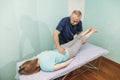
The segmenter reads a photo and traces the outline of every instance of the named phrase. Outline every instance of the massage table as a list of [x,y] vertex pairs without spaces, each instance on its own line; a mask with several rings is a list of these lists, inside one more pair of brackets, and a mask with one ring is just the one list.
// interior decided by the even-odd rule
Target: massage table
[[108,51],[102,48],[89,43],[84,44],[86,45],[82,45],[74,59],[71,63],[71,64],[64,68],[60,70],[52,72],[47,72],[41,71],[37,73],[30,75],[19,75],[18,72],[19,66],[24,62],[26,61],[17,62],[16,67],[16,73],[17,71],[15,78],[17,80],[53,80],[62,76],[66,75],[71,72],[75,70],[76,69],[77,69],[90,62],[108,53]]

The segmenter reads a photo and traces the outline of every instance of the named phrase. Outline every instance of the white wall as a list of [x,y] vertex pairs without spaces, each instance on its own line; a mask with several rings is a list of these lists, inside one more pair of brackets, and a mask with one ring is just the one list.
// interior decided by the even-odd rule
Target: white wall
[[82,20],[84,17],[84,10],[85,4],[85,0],[68,0],[68,15],[70,15],[71,14],[73,10],[80,10],[82,13]]

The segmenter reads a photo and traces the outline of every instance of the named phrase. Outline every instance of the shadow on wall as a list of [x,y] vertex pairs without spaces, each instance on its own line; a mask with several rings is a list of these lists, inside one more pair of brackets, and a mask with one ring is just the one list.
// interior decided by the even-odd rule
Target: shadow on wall
[[[23,54],[25,50],[23,49],[26,47],[30,48],[28,47],[31,46],[32,46],[32,50],[33,48],[35,52],[33,53],[37,53],[40,52],[40,41],[39,30],[39,26],[37,22],[33,21],[31,17],[27,16],[23,16],[20,21],[21,35],[19,45],[19,58],[22,59],[24,57]],[[29,42],[31,44],[27,45],[29,44],[25,44]]]
[[39,25],[40,37],[40,41],[41,51],[48,50],[54,49],[53,48],[53,35],[51,31],[50,30],[50,26],[41,21],[39,21]]
[[[30,58],[36,55],[42,51],[45,50],[54,48],[53,47],[53,38],[50,31],[48,27],[44,22],[40,21],[34,21],[31,17],[27,16],[23,16],[20,20],[20,26],[21,32],[19,44],[18,49],[19,47],[19,53],[18,55],[19,59],[15,61],[12,61],[4,66],[5,67],[0,68],[0,80],[16,80],[14,79],[16,72],[16,64],[17,62],[27,58]],[[31,48],[29,46],[31,46],[33,50],[35,52],[30,52],[29,51]],[[29,54],[24,52],[26,51],[25,50],[29,52],[29,53]],[[27,42],[29,42],[29,45],[28,44]],[[26,48],[27,47],[29,48]]]
[[19,58],[20,60],[26,57],[26,58],[30,58],[30,57],[34,56],[42,51],[48,49],[52,49],[49,47],[52,47],[53,41],[51,34],[51,33],[48,27],[45,23],[41,21],[37,21],[33,20],[30,16],[23,16],[20,21],[21,37],[20,36],[19,49]]

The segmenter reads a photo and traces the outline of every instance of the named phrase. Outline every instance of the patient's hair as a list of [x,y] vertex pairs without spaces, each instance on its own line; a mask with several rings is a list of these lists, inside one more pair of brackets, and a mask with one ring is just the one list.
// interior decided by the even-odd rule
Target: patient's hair
[[19,72],[18,70],[19,74],[24,75],[29,75],[40,71],[40,66],[36,66],[38,65],[38,59],[33,59],[35,60],[31,60],[24,62],[19,68]]

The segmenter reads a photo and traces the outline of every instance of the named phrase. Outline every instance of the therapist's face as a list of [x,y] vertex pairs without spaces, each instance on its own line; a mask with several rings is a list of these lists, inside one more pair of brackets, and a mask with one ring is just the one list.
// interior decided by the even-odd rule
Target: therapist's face
[[77,25],[81,19],[81,16],[77,16],[76,14],[72,14],[70,17],[70,23],[73,25]]

